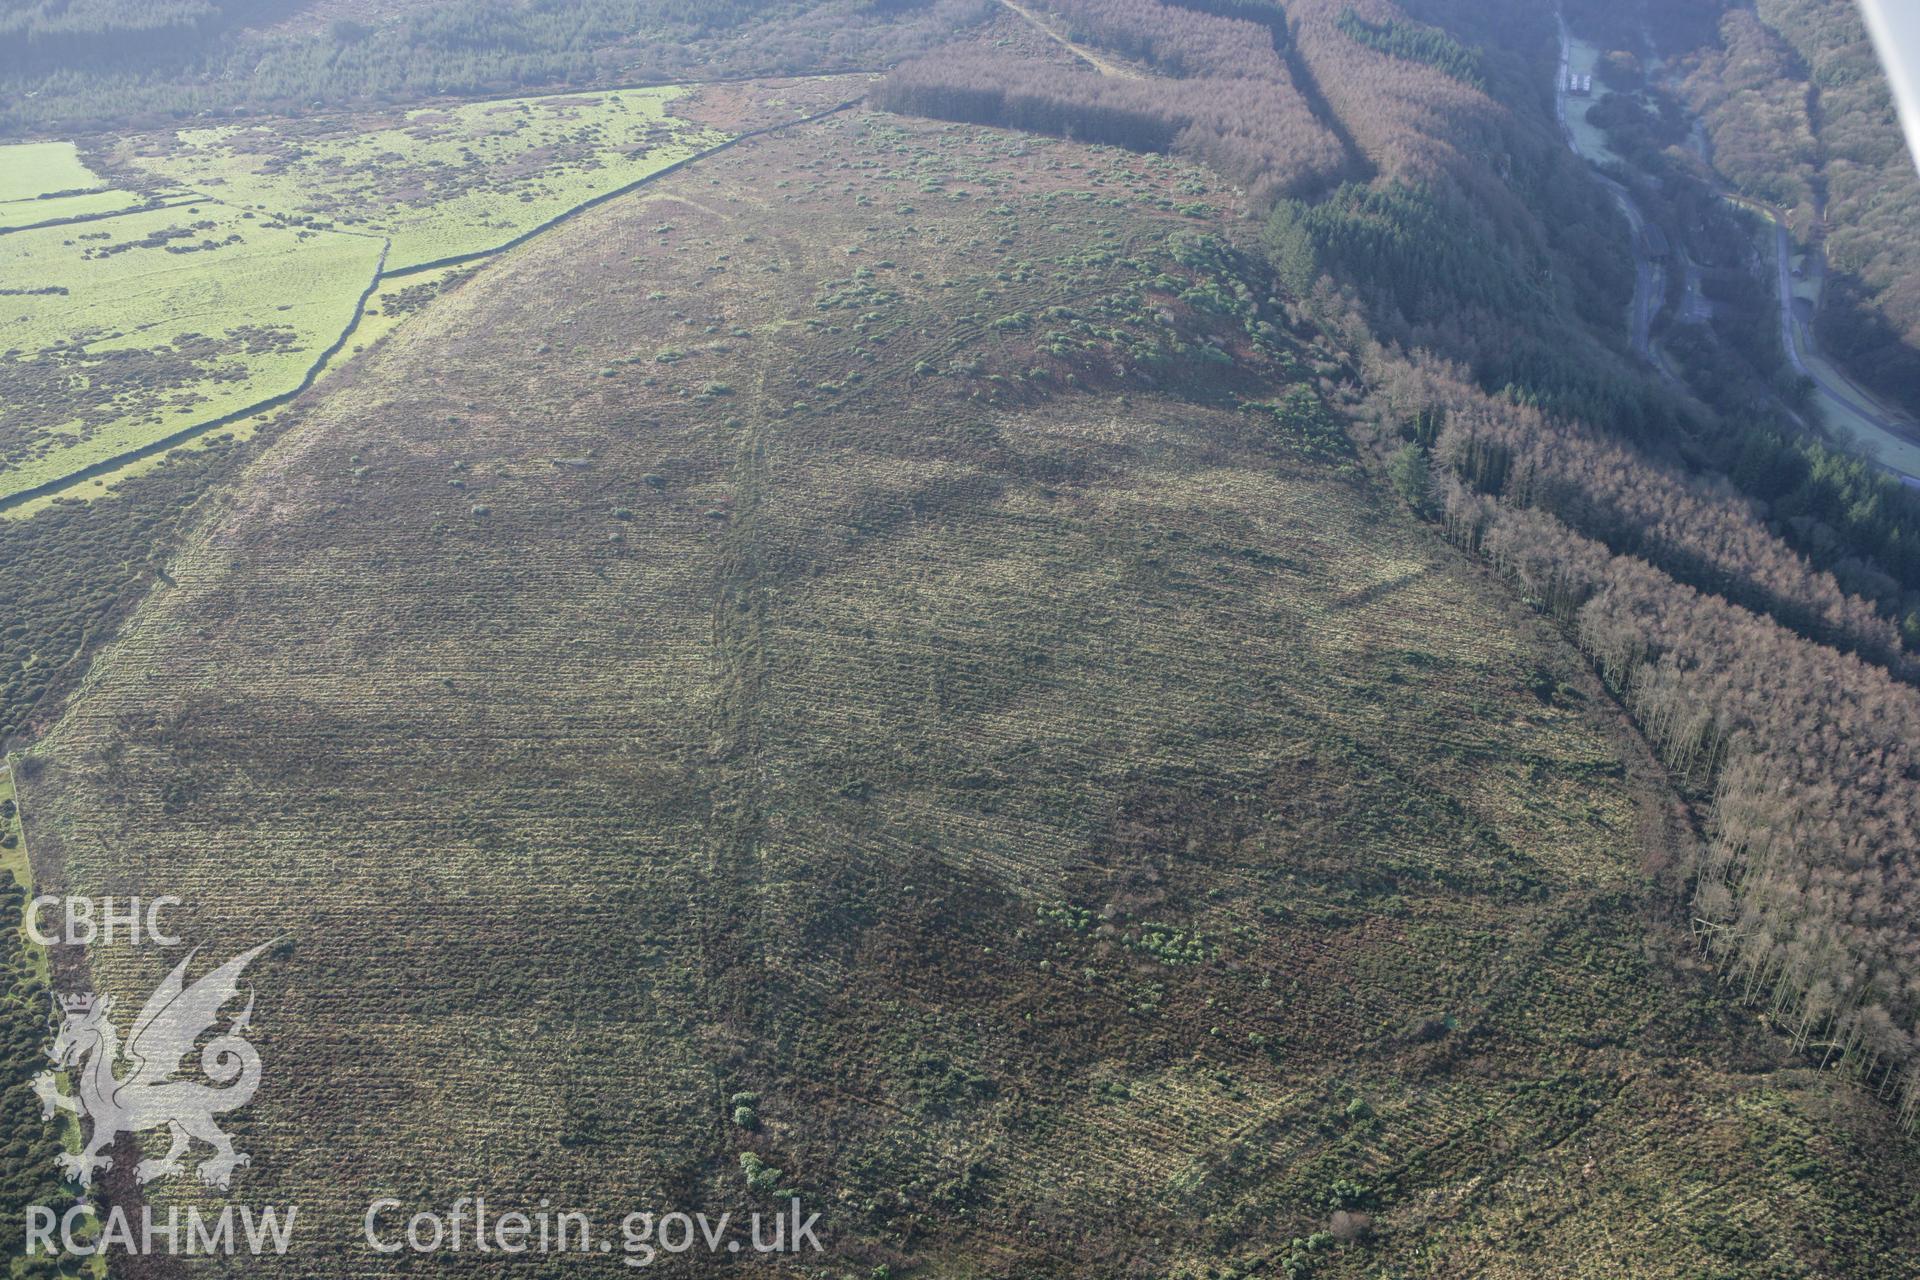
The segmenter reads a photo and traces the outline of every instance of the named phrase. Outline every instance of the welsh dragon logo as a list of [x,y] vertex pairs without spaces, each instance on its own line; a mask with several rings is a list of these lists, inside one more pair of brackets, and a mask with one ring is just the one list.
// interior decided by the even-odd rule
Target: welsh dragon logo
[[[66,1109],[92,1122],[83,1151],[59,1156],[60,1170],[90,1188],[95,1171],[113,1167],[107,1152],[120,1134],[168,1127],[172,1142],[164,1156],[140,1160],[135,1175],[142,1184],[184,1172],[183,1158],[195,1140],[213,1148],[213,1154],[198,1163],[200,1181],[226,1190],[236,1167],[250,1163],[213,1119],[248,1104],[259,1086],[262,1071],[258,1052],[242,1034],[250,1024],[254,997],[199,1053],[200,1068],[212,1083],[174,1077],[202,1034],[214,1025],[223,1006],[238,997],[241,972],[271,941],[242,954],[187,986],[184,975],[198,948],[179,963],[146,1001],[123,1048],[111,1014],[112,998],[70,994],[57,1000],[62,1021],[50,1055],[59,1068],[74,1071],[75,1093],[62,1093],[56,1070],[43,1071],[33,1083],[46,1117]],[[116,1063],[124,1057],[128,1069],[116,1074]]]

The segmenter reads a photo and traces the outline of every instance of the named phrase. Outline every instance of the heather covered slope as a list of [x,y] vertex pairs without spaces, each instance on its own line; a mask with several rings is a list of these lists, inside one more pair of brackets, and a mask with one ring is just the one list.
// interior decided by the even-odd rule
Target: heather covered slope
[[[1223,272],[1225,190],[1170,160],[852,113],[706,162],[557,231],[435,304],[271,450],[177,560],[23,770],[31,849],[43,882],[77,891],[182,895],[181,931],[216,955],[289,937],[255,972],[267,1083],[235,1134],[252,1156],[237,1197],[301,1203],[322,1221],[286,1274],[386,1274],[356,1246],[367,1200],[555,1202],[611,1219],[635,1207],[742,1211],[757,1202],[739,1158],[753,1152],[824,1216],[829,1275],[1288,1275],[1895,1276],[1916,1248],[1911,1145],[1864,1129],[1854,1087],[1790,1061],[1780,1041],[1722,1001],[1659,906],[1683,830],[1582,660],[1368,480],[1320,401],[1343,365],[1288,327],[1286,309]],[[93,977],[134,1003],[172,957],[101,948]],[[1339,1210],[1371,1217],[1370,1237],[1318,1238]]]

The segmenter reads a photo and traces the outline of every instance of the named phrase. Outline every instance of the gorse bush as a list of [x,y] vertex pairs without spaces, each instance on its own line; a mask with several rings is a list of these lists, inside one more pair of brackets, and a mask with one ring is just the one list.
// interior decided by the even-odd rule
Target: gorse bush
[[[36,972],[28,953],[21,921],[26,894],[11,874],[0,874],[0,972],[7,986],[0,998],[0,1044],[7,1048],[0,1056],[0,1228],[15,1233],[10,1240],[25,1240],[26,1211],[29,1205],[48,1206],[58,1215],[75,1197],[58,1172],[55,1160],[61,1149],[56,1122],[43,1118],[41,1104],[31,1085],[34,1077],[48,1065],[44,1050],[52,1043],[49,1016],[51,994]],[[16,1275],[49,1276],[59,1273],[58,1259],[44,1256],[36,1260],[15,1260]]]

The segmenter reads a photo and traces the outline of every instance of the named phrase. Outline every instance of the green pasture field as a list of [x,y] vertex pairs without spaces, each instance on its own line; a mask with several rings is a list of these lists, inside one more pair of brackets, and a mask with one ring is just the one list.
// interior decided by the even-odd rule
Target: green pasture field
[[67,226],[42,228],[0,237],[0,402],[0,499],[298,386],[317,356],[351,323],[359,297],[375,280],[383,244],[379,237],[295,227],[209,202]]
[[149,197],[132,191],[107,188],[102,178],[87,167],[71,142],[46,142],[0,146],[0,231],[77,218],[88,218],[129,210],[148,202]]
[[[221,449],[252,438],[260,430],[294,412],[291,405],[282,404],[224,426],[219,432],[194,437],[167,451],[142,454],[112,468],[98,471],[81,485],[47,492],[0,510],[0,521],[25,521],[61,503],[97,498],[117,492],[128,482],[164,467],[184,450]],[[417,313],[427,300],[464,279],[473,267],[453,267],[385,279],[368,298],[360,323],[356,325],[342,356],[357,355]],[[344,366],[337,358],[320,371],[315,385],[323,385],[328,377]]]
[[0,203],[34,199],[53,193],[95,190],[105,185],[102,179],[87,167],[72,142],[37,142],[0,146]]
[[390,127],[366,130],[364,118],[336,117],[304,129],[281,122],[193,130],[139,142],[136,159],[141,167],[240,207],[392,237],[389,272],[496,248],[588,199],[619,188],[725,140],[726,134],[677,119],[667,110],[684,88],[659,87],[601,93],[505,100],[411,111]]

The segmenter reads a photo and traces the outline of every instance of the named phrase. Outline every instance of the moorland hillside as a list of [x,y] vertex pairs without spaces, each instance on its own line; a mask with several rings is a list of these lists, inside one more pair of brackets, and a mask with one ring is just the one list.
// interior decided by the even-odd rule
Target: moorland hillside
[[[1415,518],[1341,427],[1364,356],[1332,346],[1251,246],[1235,190],[1181,160],[856,110],[723,153],[565,225],[448,293],[354,368],[215,503],[19,772],[36,872],[55,890],[181,895],[180,927],[239,949],[284,938],[253,973],[268,1084],[239,1128],[249,1197],[299,1200],[347,1242],[368,1199],[547,1198],[612,1218],[639,1203],[743,1210],[793,1192],[823,1213],[832,1274],[971,1275],[1895,1275],[1915,1250],[1914,1167],[1841,1074],[1816,1070],[1719,987],[1675,907],[1695,837],[1661,770],[1574,646],[1470,555]],[[92,979],[130,1001],[161,975],[158,952],[95,952]],[[243,1273],[334,1274],[346,1261],[317,1244]]]

